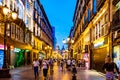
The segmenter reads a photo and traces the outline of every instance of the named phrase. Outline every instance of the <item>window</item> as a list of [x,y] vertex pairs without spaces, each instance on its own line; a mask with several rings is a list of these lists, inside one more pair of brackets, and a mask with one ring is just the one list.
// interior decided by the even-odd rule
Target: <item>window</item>
[[37,24],[35,24],[35,36],[37,36]]
[[93,11],[95,15],[97,11],[97,1],[95,0],[93,2]]
[[30,10],[30,5],[28,1],[29,0],[26,0],[26,9],[29,10]]
[[20,29],[20,41],[23,42],[24,34],[23,36],[23,31],[24,30]]
[[0,5],[2,5],[3,0],[0,0]]
[[107,23],[108,19],[108,14],[105,14],[105,23]]
[[93,42],[95,40],[96,32],[95,27],[93,27],[92,32]]
[[40,28],[38,28],[38,37],[40,37]]
[[21,19],[23,19],[24,12],[23,11],[23,6],[20,4],[18,4],[19,9],[19,13],[18,17]]
[[90,9],[88,9],[88,22],[90,22]]
[[4,34],[4,23],[0,23],[0,33],[3,34]]
[[29,25],[29,18],[30,17],[26,16],[26,19],[25,22],[27,28]]
[[36,20],[38,15],[37,14],[37,10],[35,10],[35,18]]
[[18,28],[18,38],[20,41],[20,28]]
[[86,24],[86,16],[84,16],[84,27]]
[[11,38],[15,38],[15,24],[12,23],[11,26]]
[[18,41],[18,35],[17,26],[15,26],[15,37]]

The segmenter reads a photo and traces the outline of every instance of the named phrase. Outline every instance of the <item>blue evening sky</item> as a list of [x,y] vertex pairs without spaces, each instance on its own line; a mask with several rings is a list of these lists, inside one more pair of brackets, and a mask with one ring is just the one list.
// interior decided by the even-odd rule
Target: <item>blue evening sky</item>
[[61,49],[63,45],[62,40],[67,38],[69,36],[70,30],[73,25],[73,17],[75,9],[76,1],[78,0],[40,0],[41,4],[42,4],[47,15],[49,21],[52,27],[53,25],[55,28],[55,33],[57,40],[57,42]]

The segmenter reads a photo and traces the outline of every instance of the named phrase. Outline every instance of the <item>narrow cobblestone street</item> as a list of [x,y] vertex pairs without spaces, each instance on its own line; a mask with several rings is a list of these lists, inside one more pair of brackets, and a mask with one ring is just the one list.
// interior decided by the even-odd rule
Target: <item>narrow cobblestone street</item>
[[[0,78],[0,80],[44,80],[43,73],[42,75],[42,70],[40,70],[39,77],[40,78],[35,79],[34,76],[33,71],[31,66],[24,66],[26,67],[22,67],[11,70],[11,73],[12,77],[10,78]],[[93,70],[79,70],[77,74],[77,80],[105,80],[105,76],[102,74]],[[49,72],[48,73],[48,80],[72,80],[72,76],[71,72],[66,70],[62,71],[61,71],[59,67],[55,64],[54,69],[54,70],[53,74]]]

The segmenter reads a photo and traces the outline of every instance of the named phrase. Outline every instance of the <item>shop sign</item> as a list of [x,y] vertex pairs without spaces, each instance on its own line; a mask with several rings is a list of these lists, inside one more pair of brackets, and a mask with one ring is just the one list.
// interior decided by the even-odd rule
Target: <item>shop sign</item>
[[[3,50],[4,50],[4,45],[0,45],[0,49]],[[7,50],[7,45],[6,48]]]
[[2,68],[4,60],[4,51],[2,50],[0,50],[0,68]]
[[94,43],[94,48],[96,48],[104,45],[104,41],[100,42],[99,42],[95,44]]
[[31,50],[26,50],[24,51],[29,52]]
[[18,52],[22,50],[18,48],[16,48],[15,47],[14,52]]

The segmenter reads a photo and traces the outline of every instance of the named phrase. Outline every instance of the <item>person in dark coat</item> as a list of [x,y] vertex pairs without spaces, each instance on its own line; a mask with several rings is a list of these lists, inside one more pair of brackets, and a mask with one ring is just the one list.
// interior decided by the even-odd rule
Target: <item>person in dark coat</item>
[[105,60],[105,62],[102,68],[105,72],[106,74],[106,80],[114,80],[116,71],[119,75],[119,71],[117,67],[116,63],[113,62],[110,56],[107,56]]
[[72,80],[76,80],[76,78],[77,70],[75,65],[73,65],[72,71],[73,77],[72,75]]

